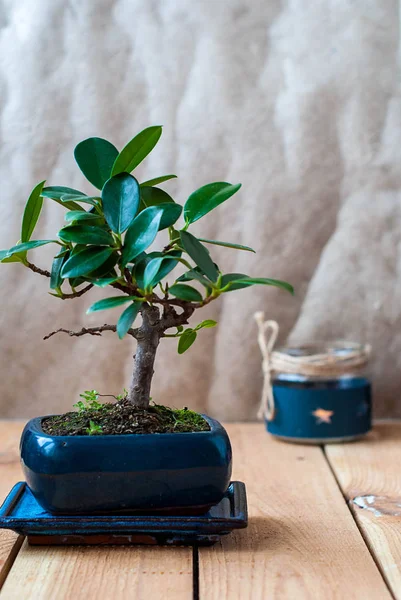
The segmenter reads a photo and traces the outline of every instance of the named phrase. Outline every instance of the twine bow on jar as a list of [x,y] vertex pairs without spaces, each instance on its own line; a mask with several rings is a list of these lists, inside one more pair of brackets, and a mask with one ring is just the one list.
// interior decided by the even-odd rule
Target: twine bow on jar
[[297,353],[291,352],[289,348],[273,351],[279,332],[279,326],[277,322],[272,320],[265,321],[264,312],[255,312],[254,317],[258,327],[258,342],[262,356],[263,382],[261,401],[257,416],[261,421],[264,417],[268,422],[274,419],[276,411],[272,383],[273,373],[280,373],[298,375],[308,378],[335,378],[345,375],[355,373],[364,369],[368,363],[371,353],[371,345],[345,341],[338,341],[326,343],[321,343],[314,342],[300,345],[296,347]]

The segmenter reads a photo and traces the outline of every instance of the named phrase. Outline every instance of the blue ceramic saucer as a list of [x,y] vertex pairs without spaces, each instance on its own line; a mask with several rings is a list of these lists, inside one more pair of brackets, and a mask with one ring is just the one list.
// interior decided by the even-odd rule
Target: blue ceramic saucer
[[28,537],[28,542],[35,545],[114,544],[189,545],[211,545],[233,530],[247,527],[247,503],[244,483],[233,481],[230,485],[222,500],[203,515],[189,516],[151,515],[135,514],[81,515],[77,516],[55,515],[45,511],[35,499],[25,482],[16,483],[0,508],[0,529],[9,529]]

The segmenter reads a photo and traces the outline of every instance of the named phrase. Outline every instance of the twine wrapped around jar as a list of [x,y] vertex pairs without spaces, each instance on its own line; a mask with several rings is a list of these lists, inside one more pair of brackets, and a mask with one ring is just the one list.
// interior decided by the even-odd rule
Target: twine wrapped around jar
[[[255,312],[254,317],[258,327],[258,342],[262,357],[262,366],[264,378],[260,407],[257,415],[260,420],[264,418],[268,421],[273,421],[275,414],[275,408],[272,384],[272,378],[275,372],[290,374],[295,374],[307,377],[329,378],[357,372],[365,368],[371,355],[371,346],[367,344],[339,341],[327,343],[327,352],[317,352],[317,348],[321,348],[322,344],[315,342],[299,345],[297,349],[308,351],[307,355],[294,356],[285,351],[273,350],[279,331],[279,326],[277,322],[272,320],[265,321],[264,312]],[[348,352],[342,353],[337,351],[346,348]]]

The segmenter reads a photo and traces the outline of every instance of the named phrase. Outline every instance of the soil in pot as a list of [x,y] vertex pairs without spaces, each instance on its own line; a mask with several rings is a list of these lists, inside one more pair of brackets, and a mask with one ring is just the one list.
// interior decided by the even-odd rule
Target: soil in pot
[[146,410],[135,407],[126,398],[114,403],[104,403],[95,408],[85,408],[76,412],[69,412],[62,415],[51,416],[42,421],[42,430],[51,436],[102,435],[140,434],[155,433],[175,433],[209,431],[210,427],[206,420],[199,414],[186,408],[180,409],[174,409],[160,405],[153,404]]

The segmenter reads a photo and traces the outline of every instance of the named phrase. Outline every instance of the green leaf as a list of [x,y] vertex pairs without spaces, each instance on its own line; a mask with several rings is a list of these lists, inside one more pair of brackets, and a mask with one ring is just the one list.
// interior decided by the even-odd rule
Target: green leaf
[[204,328],[212,328],[216,326],[217,324],[217,322],[213,320],[209,319],[203,321],[195,327],[195,330],[198,330]]
[[116,159],[112,169],[112,176],[123,172],[129,173],[136,168],[153,149],[157,143],[162,133],[162,126],[152,126],[143,130],[128,143],[119,154]]
[[105,278],[114,277],[116,274],[114,267],[118,261],[119,256],[115,250],[108,259],[99,267],[90,272],[88,275],[91,279]]
[[174,225],[179,218],[182,212],[182,206],[176,203],[165,203],[158,206],[162,211],[161,222],[160,220],[159,231],[163,230]]
[[116,274],[115,276],[107,278],[103,278],[93,279],[91,277],[87,277],[88,281],[90,281],[93,285],[97,287],[104,288],[111,284],[112,283],[119,280],[121,276],[120,276]]
[[22,220],[21,237],[21,242],[25,242],[29,241],[39,218],[43,203],[43,199],[41,195],[45,181],[42,181],[33,189],[26,204]]
[[75,278],[70,278],[69,281],[70,286],[74,289],[87,282],[85,277],[77,277]]
[[182,212],[182,208],[179,204],[175,203],[171,196],[164,191],[158,188],[146,187],[141,190],[141,196],[140,211],[151,206],[158,206],[163,209],[163,213],[160,225],[159,230],[165,229],[173,225],[179,218]]
[[159,184],[177,177],[177,176],[173,174],[169,174],[169,175],[162,176],[152,179],[146,181],[140,184],[141,187],[155,186]]
[[231,285],[227,291],[231,291],[238,290],[244,288],[249,286],[244,283],[236,283],[240,280],[246,279],[247,275],[242,274],[238,273],[230,273],[222,276],[220,284],[221,289],[225,287],[230,283]]
[[196,340],[197,334],[193,329],[188,329],[180,336],[178,344],[178,354],[182,354],[189,349],[189,348],[194,342]]
[[7,258],[17,253],[23,252],[51,243],[57,243],[57,240],[41,240],[37,241],[30,241],[19,244],[13,247],[7,251]]
[[254,278],[246,276],[242,278],[234,281],[235,284],[245,284],[245,287],[253,285],[266,285],[278,287],[293,294],[294,294],[294,290],[292,286],[288,283],[283,281],[273,279],[265,278]]
[[65,221],[69,222],[74,221],[85,220],[89,221],[90,220],[99,220],[99,215],[95,213],[92,213],[80,211],[70,211],[65,214]]
[[85,209],[75,202],[70,200],[63,200],[55,198],[49,198],[61,206],[70,210],[79,211],[85,211],[83,210]]
[[130,296],[119,296],[106,298],[98,301],[91,305],[89,309],[85,312],[88,314],[99,311],[113,308],[124,304],[130,301],[138,299],[134,296]]
[[117,323],[117,333],[119,338],[122,339],[131,327],[137,316],[141,305],[142,304],[138,302],[134,302],[124,310],[119,319]]
[[121,173],[111,178],[106,182],[102,191],[103,210],[106,220],[113,231],[120,234],[124,232],[131,224],[139,208],[140,196],[139,184],[134,177],[126,173]]
[[169,292],[174,296],[182,300],[194,302],[202,302],[202,296],[199,291],[192,287],[188,285],[182,284],[175,284],[169,288]]
[[250,247],[233,243],[229,242],[225,242],[219,241],[200,238],[198,238],[199,241],[210,244],[220,246],[227,247],[240,250],[249,251],[255,253],[255,250]]
[[16,253],[10,256],[7,256],[8,250],[4,250],[6,251],[0,251],[0,262],[3,263],[19,263],[26,264],[26,251],[24,252]]
[[157,188],[150,187],[141,188],[141,200],[140,211],[150,206],[156,206],[162,204],[170,203],[174,203],[173,199],[168,193],[161,189]]
[[183,246],[188,255],[191,257],[203,273],[212,281],[216,281],[218,277],[218,272],[215,265],[210,257],[209,253],[197,239],[197,238],[188,232],[182,231],[180,233]]
[[119,153],[115,146],[106,140],[101,138],[93,137],[80,142],[75,148],[74,153],[75,159],[82,172],[92,185],[101,190],[106,181],[110,178],[112,169],[115,161]]
[[149,207],[142,211],[134,220],[128,229],[125,238],[122,256],[122,263],[125,265],[147,249],[153,242],[156,237],[159,227],[163,211],[156,207]]
[[50,289],[56,289],[62,286],[63,280],[61,276],[61,270],[64,263],[70,257],[68,252],[62,256],[56,257],[53,260],[51,272],[50,283]]
[[163,261],[163,257],[159,257],[150,260],[146,265],[143,276],[143,284],[146,289],[152,286],[153,280],[157,274]]
[[198,281],[207,288],[210,288],[211,284],[211,282],[202,275],[198,267],[195,267],[197,268],[188,271],[179,277],[176,281],[179,282],[186,281],[190,281],[194,280]]
[[[60,199],[63,204],[70,203],[72,199],[75,203],[79,202],[83,203],[88,204],[95,207],[100,205],[101,199],[100,197],[94,196],[90,197],[86,196],[75,196],[71,194],[65,194]],[[81,206],[81,210],[83,210],[82,208]]]
[[145,287],[144,278],[144,274],[146,266],[153,258],[162,258],[161,266],[160,267],[152,281],[152,285],[154,286],[172,271],[179,262],[174,257],[181,257],[181,251],[172,251],[167,254],[157,252],[153,252],[149,254],[144,253],[143,258],[136,263],[134,271],[134,276],[139,288],[144,289]]
[[196,221],[208,213],[229,198],[239,190],[241,186],[241,184],[232,185],[225,182],[214,182],[206,185],[198,189],[190,195],[184,207],[184,217],[187,224],[190,224]]
[[62,241],[80,244],[91,244],[101,246],[111,246],[115,243],[112,235],[108,232],[98,227],[87,225],[71,225],[62,229],[58,232],[58,236]]
[[174,260],[174,256],[180,258],[182,253],[179,251],[172,251],[169,253],[164,255],[162,263],[158,272],[153,281],[153,285],[154,285],[166,277],[175,267],[178,263],[178,261]]
[[80,196],[85,197],[85,194],[75,189],[63,186],[49,186],[42,189],[42,196],[54,199],[60,199],[67,194],[75,196]]
[[113,253],[113,249],[106,247],[88,247],[70,257],[65,263],[62,268],[61,274],[61,278],[79,277],[87,274],[93,271],[105,263],[105,262]]

